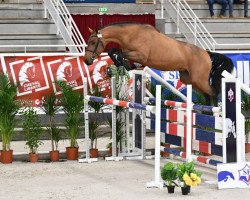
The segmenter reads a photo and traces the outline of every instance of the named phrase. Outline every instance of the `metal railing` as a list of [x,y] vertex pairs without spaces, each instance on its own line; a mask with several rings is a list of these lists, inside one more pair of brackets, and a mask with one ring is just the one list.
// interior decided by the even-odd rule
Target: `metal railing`
[[47,10],[50,15],[54,21],[56,25],[58,30],[63,38],[71,53],[80,53],[85,54],[85,48],[86,44],[80,32],[66,6],[63,0],[44,0],[45,10],[45,16],[47,15],[46,12]]
[[188,4],[186,0],[158,0],[161,4],[161,17],[164,18],[164,11],[165,9],[175,23],[177,27],[177,33],[183,33],[188,42],[193,43],[198,46],[202,47],[202,48],[207,50],[214,51],[218,48],[221,49],[226,49],[233,48],[235,49],[250,48],[250,43],[217,43],[213,36],[210,33],[206,28],[201,21],[197,16],[192,9]]
[[217,44],[213,37],[212,36],[188,4],[185,0],[160,0],[161,6],[161,14],[163,15],[164,8],[176,24],[177,26],[177,33],[178,33],[182,32],[188,41],[202,47],[203,48],[212,51],[214,51]]

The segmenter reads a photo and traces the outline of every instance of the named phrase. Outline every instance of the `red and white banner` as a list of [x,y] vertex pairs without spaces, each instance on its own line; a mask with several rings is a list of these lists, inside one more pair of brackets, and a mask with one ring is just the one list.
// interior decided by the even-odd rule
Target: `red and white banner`
[[88,66],[84,63],[84,57],[80,56],[10,56],[2,56],[0,62],[0,71],[7,73],[10,81],[18,86],[17,100],[36,106],[41,105],[42,99],[47,95],[53,92],[57,96],[61,94],[60,89],[56,83],[58,81],[64,81],[75,90],[82,93],[83,91],[83,78],[87,77],[89,88],[93,88],[98,87],[104,96],[110,95],[110,79],[106,73],[106,68],[114,62],[107,56],[98,58],[92,65]]

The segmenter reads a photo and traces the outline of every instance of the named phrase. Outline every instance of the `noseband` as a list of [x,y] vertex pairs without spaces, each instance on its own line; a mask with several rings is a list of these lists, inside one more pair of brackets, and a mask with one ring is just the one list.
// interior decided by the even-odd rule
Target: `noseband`
[[99,56],[97,52],[96,52],[99,45],[100,43],[102,46],[104,50],[105,48],[105,47],[102,41],[101,40],[102,36],[99,32],[97,35],[94,35],[89,38],[89,40],[93,37],[97,37],[98,39],[97,43],[96,44],[94,50],[91,50],[87,48],[86,49],[85,51],[89,51],[90,52],[94,54],[91,56],[92,61],[93,60],[97,57]]

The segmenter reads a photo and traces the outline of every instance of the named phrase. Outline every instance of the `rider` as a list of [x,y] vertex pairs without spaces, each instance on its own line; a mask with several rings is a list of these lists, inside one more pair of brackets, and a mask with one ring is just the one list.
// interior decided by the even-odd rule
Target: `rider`
[[137,63],[134,62],[134,63],[129,62],[127,59],[125,59],[121,50],[116,48],[113,48],[108,51],[108,54],[116,66],[117,67],[119,67],[124,66],[127,71],[128,71],[138,68],[142,66],[141,64]]

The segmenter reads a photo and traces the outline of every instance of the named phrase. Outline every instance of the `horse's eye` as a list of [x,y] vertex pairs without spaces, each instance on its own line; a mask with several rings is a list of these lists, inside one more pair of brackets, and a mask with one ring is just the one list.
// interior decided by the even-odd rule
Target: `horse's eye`
[[89,43],[92,45],[95,45],[95,42],[93,41]]

